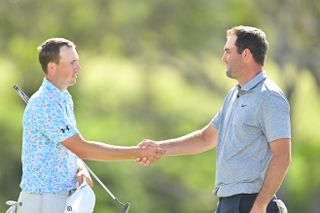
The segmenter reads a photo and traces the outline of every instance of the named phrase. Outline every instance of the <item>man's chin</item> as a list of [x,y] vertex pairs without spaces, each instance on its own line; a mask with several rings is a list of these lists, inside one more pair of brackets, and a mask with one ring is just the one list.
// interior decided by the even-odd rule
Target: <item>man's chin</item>
[[227,70],[226,73],[227,76],[232,79],[237,79],[235,75],[233,74],[231,70]]
[[69,86],[71,86],[75,85],[77,80],[75,79],[72,81],[70,81]]
[[227,70],[226,72],[226,76],[233,79],[234,77],[233,78],[231,70]]

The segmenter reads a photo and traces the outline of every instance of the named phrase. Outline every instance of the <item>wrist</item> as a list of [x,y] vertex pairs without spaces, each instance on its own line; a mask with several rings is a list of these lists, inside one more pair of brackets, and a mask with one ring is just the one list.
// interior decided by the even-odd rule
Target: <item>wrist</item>
[[265,202],[260,199],[259,198],[258,196],[253,205],[253,207],[256,207],[260,209],[266,209],[268,205],[268,202]]
[[128,154],[126,158],[131,159],[135,159],[140,157],[143,156],[143,152],[144,150],[137,146],[133,146],[127,151],[130,151],[126,154]]

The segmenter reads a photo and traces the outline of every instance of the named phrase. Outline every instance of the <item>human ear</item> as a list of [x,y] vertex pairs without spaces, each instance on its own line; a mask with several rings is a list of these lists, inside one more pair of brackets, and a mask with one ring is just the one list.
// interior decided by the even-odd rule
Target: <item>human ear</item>
[[52,62],[49,62],[47,65],[47,70],[48,74],[50,72],[52,72],[56,70],[56,63]]
[[242,56],[243,60],[248,61],[251,57],[252,59],[252,56],[251,51],[247,48],[242,51]]

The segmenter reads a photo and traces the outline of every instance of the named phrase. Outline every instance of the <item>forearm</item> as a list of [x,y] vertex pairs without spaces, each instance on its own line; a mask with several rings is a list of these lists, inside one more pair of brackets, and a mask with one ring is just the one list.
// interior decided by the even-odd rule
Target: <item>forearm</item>
[[82,150],[79,154],[82,159],[93,160],[107,161],[110,160],[124,160],[135,159],[135,158],[143,156],[142,150],[139,147],[135,146],[119,146],[101,143],[99,142],[87,141]]
[[160,141],[159,140],[160,147],[166,151],[166,155],[171,156],[186,155],[190,155],[204,152],[209,150],[215,147],[216,145],[216,129],[213,128],[209,126],[208,126],[200,130],[198,130],[184,136],[177,138],[168,140]]
[[62,142],[65,147],[77,155],[80,159],[95,160],[101,161],[116,160],[126,160],[133,159],[149,154],[156,154],[157,150],[147,151],[142,150],[137,146],[122,146],[112,145],[100,142],[88,141],[83,138],[80,134],[71,137]]
[[262,208],[266,208],[269,202],[270,202],[282,183],[286,174],[291,161],[290,156],[277,156],[272,158],[269,164],[264,183],[260,191],[254,204],[254,205],[262,207]]

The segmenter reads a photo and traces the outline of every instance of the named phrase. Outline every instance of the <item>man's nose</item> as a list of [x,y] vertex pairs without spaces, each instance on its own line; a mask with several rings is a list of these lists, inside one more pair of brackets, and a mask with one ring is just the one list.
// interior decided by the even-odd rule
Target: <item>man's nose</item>
[[78,71],[80,71],[81,67],[79,63],[76,63],[76,65],[75,69]]
[[226,62],[226,54],[224,52],[221,59],[223,62]]

